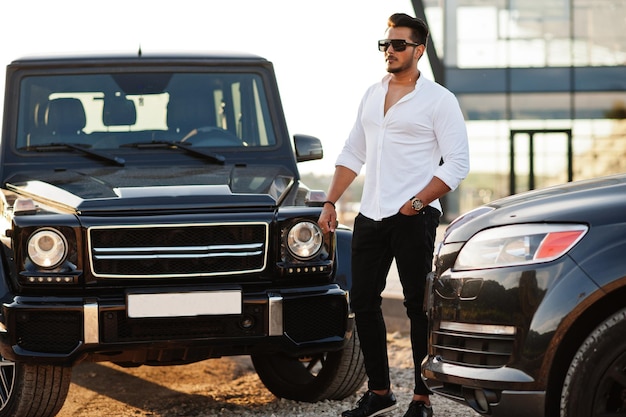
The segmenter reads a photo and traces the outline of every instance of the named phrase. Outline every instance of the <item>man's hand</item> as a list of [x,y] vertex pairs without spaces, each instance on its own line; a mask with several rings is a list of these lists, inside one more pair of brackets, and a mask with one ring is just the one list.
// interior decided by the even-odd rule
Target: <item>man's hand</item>
[[323,203],[322,211],[318,220],[318,224],[321,228],[324,234],[335,231],[338,224],[337,215],[335,205],[336,203],[344,192],[357,176],[357,173],[344,166],[337,165],[329,189],[327,196],[328,200]]
[[411,201],[408,201],[400,207],[399,213],[405,216],[413,216],[418,214],[419,213],[414,210],[412,206]]
[[335,231],[338,225],[337,214],[334,205],[327,202],[323,206],[322,211],[318,220],[318,224],[321,228],[324,233],[333,232]]

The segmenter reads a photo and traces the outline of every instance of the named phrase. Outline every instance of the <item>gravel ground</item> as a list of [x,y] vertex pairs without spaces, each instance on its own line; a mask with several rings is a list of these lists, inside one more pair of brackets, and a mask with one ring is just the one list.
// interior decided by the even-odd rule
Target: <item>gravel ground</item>
[[[327,401],[311,404],[279,399],[272,395],[261,383],[248,357],[236,357],[209,360],[190,365],[167,367],[143,367],[127,369],[108,363],[84,363],[75,368],[68,398],[58,417],[100,417],[104,416],[127,417],[210,417],[219,416],[308,417],[339,416],[341,411],[353,408],[356,401],[365,392],[365,386],[353,396],[341,401]],[[413,376],[410,343],[408,337],[396,333],[388,335],[388,341],[392,383],[399,405],[397,409],[387,414],[388,417],[402,417],[412,396]],[[469,408],[434,395],[432,401],[436,417],[475,417],[480,416]]]

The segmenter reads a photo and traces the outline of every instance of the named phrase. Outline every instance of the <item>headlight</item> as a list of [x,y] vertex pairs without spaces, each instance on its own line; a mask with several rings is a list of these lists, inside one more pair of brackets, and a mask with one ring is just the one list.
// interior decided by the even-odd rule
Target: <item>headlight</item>
[[454,270],[461,270],[509,266],[547,262],[556,259],[569,251],[584,235],[589,228],[584,225],[523,224],[500,227],[484,230],[473,236],[461,249],[454,266]]
[[322,247],[323,239],[323,233],[317,224],[309,221],[305,221],[295,224],[289,231],[287,237],[287,246],[291,254],[295,257],[302,260],[310,259],[317,255]]
[[67,254],[67,243],[65,237],[60,233],[52,229],[41,229],[33,234],[28,241],[28,255],[32,262],[38,266],[44,268],[53,268],[59,265],[65,258]]

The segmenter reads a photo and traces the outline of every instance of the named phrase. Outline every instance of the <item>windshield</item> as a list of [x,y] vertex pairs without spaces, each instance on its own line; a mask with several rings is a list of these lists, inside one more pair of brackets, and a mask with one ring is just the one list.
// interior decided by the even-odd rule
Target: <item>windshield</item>
[[33,76],[22,79],[16,147],[23,150],[35,149],[39,146],[58,143],[75,144],[96,149],[116,149],[134,144],[158,141],[182,142],[194,147],[252,147],[273,146],[276,141],[261,77],[257,74],[207,73],[121,73],[112,74]]

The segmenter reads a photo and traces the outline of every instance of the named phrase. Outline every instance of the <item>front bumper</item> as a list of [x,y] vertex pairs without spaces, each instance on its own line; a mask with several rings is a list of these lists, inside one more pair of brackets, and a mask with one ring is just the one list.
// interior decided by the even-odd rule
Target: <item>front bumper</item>
[[[129,317],[126,298],[90,298],[16,297],[12,302],[3,304],[3,322],[0,326],[0,352],[4,358],[14,361],[73,364],[88,357],[95,361],[110,361],[137,364],[156,363],[160,364],[187,363],[214,357],[261,353],[282,352],[296,356],[317,352],[342,349],[354,325],[353,318],[349,310],[347,293],[335,284],[316,287],[242,293],[242,314],[135,318]],[[154,294],[166,293],[172,289],[154,290]],[[211,287],[198,290],[211,291]]]
[[435,393],[473,408],[477,412],[495,417],[510,417],[543,416],[545,411],[545,391],[527,391],[515,389],[515,385],[533,382],[532,378],[519,370],[509,368],[483,369],[444,363],[438,357],[428,356],[422,364],[422,376],[429,389]]
[[[433,392],[469,406],[483,415],[513,417],[545,415],[547,400],[547,383],[553,351],[550,347],[558,324],[568,309],[567,304],[562,311],[554,308],[564,294],[554,287],[563,282],[583,283],[585,279],[571,260],[566,257],[556,262],[535,265],[531,268],[523,266],[462,271],[442,267],[429,277],[425,302],[429,318],[429,352],[422,364],[422,374],[426,384]],[[581,292],[586,285],[575,285]],[[443,259],[447,266],[452,262],[448,259]]]

